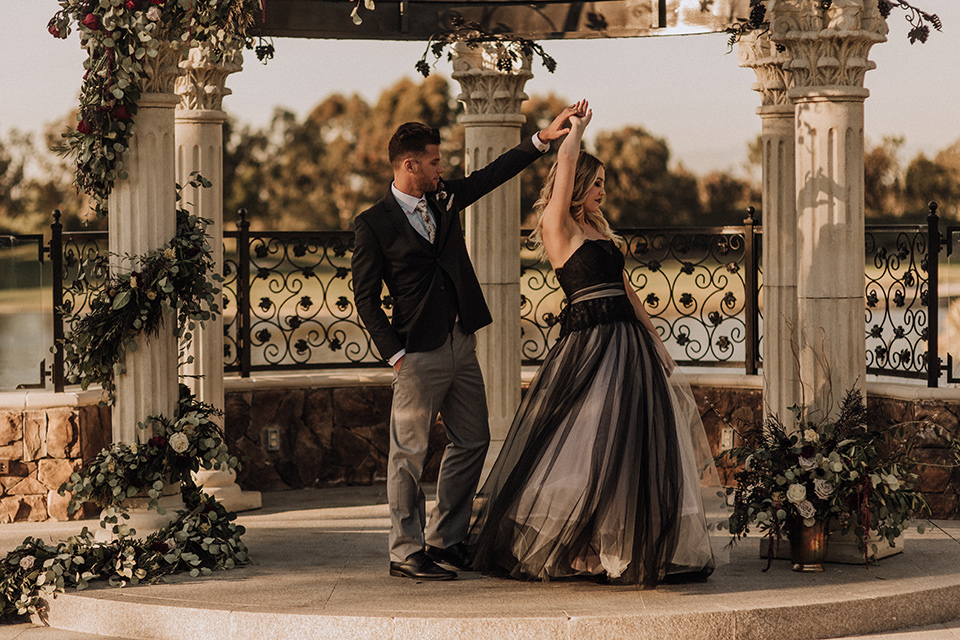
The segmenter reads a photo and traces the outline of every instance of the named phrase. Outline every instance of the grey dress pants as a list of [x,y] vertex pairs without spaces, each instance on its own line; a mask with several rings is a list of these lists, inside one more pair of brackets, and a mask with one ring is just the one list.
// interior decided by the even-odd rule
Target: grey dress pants
[[[488,415],[482,374],[476,356],[476,336],[465,332],[458,322],[441,347],[433,351],[408,353],[403,358],[400,371],[394,373],[387,480],[387,489],[391,518],[389,549],[391,561],[401,562],[428,544],[444,549],[464,540],[469,526],[473,502],[489,441]],[[427,523],[424,493],[421,486],[421,477],[426,458],[429,434],[439,411],[450,442],[443,453],[437,485],[437,501]]]

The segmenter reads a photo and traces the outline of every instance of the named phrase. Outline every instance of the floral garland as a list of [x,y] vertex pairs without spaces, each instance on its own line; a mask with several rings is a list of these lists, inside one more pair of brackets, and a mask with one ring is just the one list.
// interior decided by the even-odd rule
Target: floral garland
[[[67,144],[63,150],[76,158],[77,166],[74,183],[79,190],[90,195],[98,216],[106,215],[107,198],[116,180],[127,178],[122,159],[134,130],[137,104],[148,78],[163,73],[158,67],[166,47],[181,55],[191,47],[207,42],[218,55],[243,47],[251,49],[259,39],[252,35],[256,15],[263,11],[262,0],[60,0],[61,8],[48,23],[48,31],[56,38],[67,38],[73,25],[79,30],[82,47],[87,51],[76,130],[66,134]],[[255,50],[260,60],[272,57],[272,46],[260,44]]]
[[[188,343],[197,322],[214,318],[219,311],[215,295],[220,291],[210,280],[222,281],[222,276],[216,273],[205,231],[210,221],[196,216],[181,208],[177,212],[177,233],[166,248],[139,257],[125,256],[125,260],[136,267],[128,273],[111,273],[100,294],[91,300],[89,309],[64,310],[67,323],[75,321],[63,344],[65,361],[70,367],[69,380],[85,389],[92,384],[100,384],[112,404],[114,389],[113,376],[123,373],[123,358],[126,351],[136,351],[139,334],[156,335],[162,327],[165,315],[176,311],[176,335]],[[87,273],[102,273],[110,256],[101,255],[81,263],[78,279],[82,281]],[[202,176],[194,174],[188,186],[197,188],[211,186]],[[182,200],[182,191],[178,188],[177,200]]]
[[[908,528],[913,517],[929,512],[929,507],[918,485],[918,469],[922,466],[960,467],[960,443],[940,426],[931,423],[880,425],[869,416],[860,393],[854,390],[847,394],[836,419],[814,423],[804,420],[803,409],[796,407],[798,429],[789,431],[776,417],[739,431],[744,445],[722,452],[717,458],[718,465],[727,459],[735,468],[736,487],[726,489],[733,498],[733,509],[728,522],[730,532],[736,539],[747,535],[752,525],[769,536],[771,549],[789,531],[827,521],[844,533],[852,531],[867,563],[876,556],[877,547],[867,548],[868,537],[874,534],[891,545]],[[914,452],[920,440],[932,438],[944,445],[947,462],[942,464],[918,460]]]
[[136,585],[142,582],[153,582],[173,573],[188,571],[191,576],[208,575],[214,570],[225,570],[249,562],[247,549],[241,538],[245,528],[234,522],[236,515],[227,511],[209,495],[197,493],[185,511],[173,522],[143,540],[121,535],[115,542],[104,544],[95,542],[93,535],[85,526],[80,534],[51,546],[38,538],[28,537],[0,563],[0,620],[41,613],[43,607],[42,598],[72,588],[78,591],[85,589],[92,581],[105,580],[112,586]]

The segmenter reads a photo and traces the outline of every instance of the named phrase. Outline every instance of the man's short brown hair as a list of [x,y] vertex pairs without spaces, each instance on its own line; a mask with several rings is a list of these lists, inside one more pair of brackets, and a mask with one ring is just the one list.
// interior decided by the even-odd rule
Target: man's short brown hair
[[396,166],[404,159],[411,156],[418,156],[424,153],[428,145],[439,145],[441,141],[439,130],[419,122],[409,122],[399,126],[391,138],[388,147],[388,154],[391,165]]

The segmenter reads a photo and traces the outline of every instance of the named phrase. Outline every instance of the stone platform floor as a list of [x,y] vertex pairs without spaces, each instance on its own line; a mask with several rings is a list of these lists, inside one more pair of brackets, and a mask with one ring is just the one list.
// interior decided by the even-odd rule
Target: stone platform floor
[[[577,581],[524,583],[467,572],[454,582],[422,583],[388,576],[386,547],[388,520],[384,486],[263,493],[263,509],[239,515],[254,564],[202,578],[174,577],[171,583],[117,589],[104,586],[63,594],[50,602],[49,628],[26,625],[0,626],[0,639],[47,640],[114,638],[190,640],[311,638],[448,640],[492,638],[551,639],[627,638],[800,640],[810,638],[857,638],[925,640],[960,638],[960,611],[960,522],[940,522],[932,532],[908,535],[905,551],[874,566],[827,564],[823,573],[803,574],[792,572],[788,561],[776,561],[766,574],[755,539],[734,546],[730,561],[704,583],[661,585],[655,591]],[[96,523],[19,523],[0,526],[0,552],[12,549],[28,534],[54,540]]]

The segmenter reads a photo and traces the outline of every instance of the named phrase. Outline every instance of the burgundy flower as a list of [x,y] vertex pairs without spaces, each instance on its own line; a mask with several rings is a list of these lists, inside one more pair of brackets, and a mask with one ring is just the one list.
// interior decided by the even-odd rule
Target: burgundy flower
[[128,109],[125,105],[119,104],[112,108],[111,114],[114,119],[125,120],[130,119],[132,116]]
[[125,3],[125,7],[128,9],[132,10],[136,8],[136,2],[133,0],[127,0]]
[[815,455],[816,451],[814,446],[809,444],[803,446],[801,451],[801,455],[806,458],[811,458]]
[[150,0],[151,4],[161,6],[164,4],[165,0]]
[[82,134],[87,135],[91,133],[91,129],[89,125],[85,120],[81,120],[77,126],[77,131]]
[[166,439],[161,436],[155,436],[148,441],[148,445],[156,447],[161,448],[165,447],[166,443]]
[[92,13],[90,13],[82,20],[81,24],[94,32],[100,28],[100,21],[98,16]]
[[48,26],[48,30],[50,34],[57,38],[64,39],[67,37],[66,29],[63,29],[52,23]]

